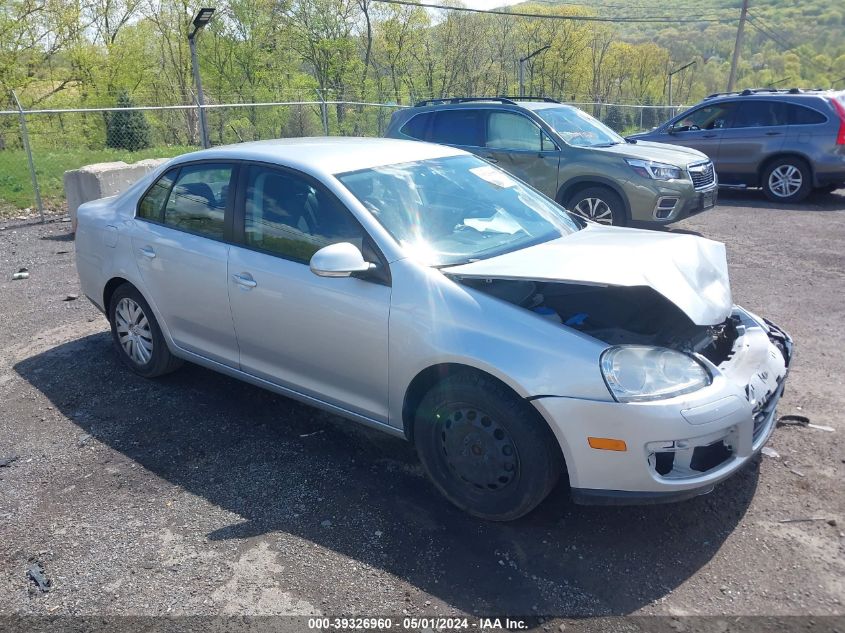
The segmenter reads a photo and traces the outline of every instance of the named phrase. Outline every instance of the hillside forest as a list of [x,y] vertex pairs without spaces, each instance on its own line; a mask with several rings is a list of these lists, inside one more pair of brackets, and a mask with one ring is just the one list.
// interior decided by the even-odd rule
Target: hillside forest
[[[673,104],[693,103],[705,95],[725,89],[740,9],[735,0],[682,0],[670,5],[651,0],[609,4],[595,0],[531,3],[510,6],[505,11],[543,15],[553,19],[472,13],[374,0],[206,0],[216,11],[211,22],[196,38],[207,102],[212,104],[328,100],[407,104],[432,96],[517,94],[518,59],[548,46],[526,63],[526,92],[573,102],[656,105],[668,103],[668,71],[690,62],[696,63],[673,77]],[[188,0],[1,0],[0,11],[0,104],[13,89],[25,108],[102,107],[118,104],[158,105],[195,103],[188,39],[192,19],[200,5]],[[822,0],[767,0],[759,6],[751,2],[736,86],[845,87],[845,7]],[[332,132],[350,134],[377,133],[388,114],[342,104],[331,104]],[[245,107],[216,124],[216,142],[267,136],[260,128],[270,111]],[[319,111],[300,107],[272,113],[275,136],[320,132]],[[655,125],[662,111],[649,110],[636,121],[633,110],[587,106],[618,128]],[[186,111],[187,125],[174,122],[170,143],[195,144],[194,111]]]

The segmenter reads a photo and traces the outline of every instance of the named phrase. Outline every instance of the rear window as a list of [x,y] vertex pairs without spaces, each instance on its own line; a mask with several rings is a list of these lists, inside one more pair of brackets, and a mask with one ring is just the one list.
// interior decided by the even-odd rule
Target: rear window
[[784,126],[789,125],[789,117],[786,103],[774,101],[755,100],[741,101],[737,107],[733,120],[730,126],[732,128],[766,127]]
[[482,127],[481,123],[483,116],[481,111],[466,109],[448,110],[434,112],[434,122],[428,140],[433,142],[452,145],[477,147],[482,145]]
[[169,171],[159,178],[140,200],[137,211],[137,217],[158,222],[162,222],[164,206],[170,194],[175,179],[178,172],[178,168]]
[[164,207],[164,223],[174,228],[217,239],[223,239],[225,213],[233,170],[233,166],[228,164],[201,163],[185,166],[181,168]]
[[411,118],[400,130],[401,133],[412,138],[420,140],[427,140],[427,135],[433,113],[430,112],[419,114]]
[[810,108],[793,104],[788,104],[790,119],[790,124],[798,125],[811,124],[819,124],[824,123],[828,120],[822,113]]

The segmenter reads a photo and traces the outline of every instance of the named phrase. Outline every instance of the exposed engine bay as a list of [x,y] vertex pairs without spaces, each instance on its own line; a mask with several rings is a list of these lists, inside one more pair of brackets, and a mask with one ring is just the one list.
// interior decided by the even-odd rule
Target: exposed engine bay
[[717,365],[729,358],[738,335],[736,318],[731,316],[718,325],[702,326],[694,324],[684,312],[658,292],[647,286],[621,287],[524,280],[458,278],[461,283],[497,298],[522,307],[550,320],[575,329],[609,344],[641,344],[667,347],[681,351],[699,353]]

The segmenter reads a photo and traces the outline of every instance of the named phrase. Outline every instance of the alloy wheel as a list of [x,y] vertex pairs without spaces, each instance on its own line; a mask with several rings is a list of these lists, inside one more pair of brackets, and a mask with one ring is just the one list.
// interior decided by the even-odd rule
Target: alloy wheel
[[151,326],[141,306],[131,298],[125,297],[118,302],[115,311],[115,322],[119,343],[129,358],[138,365],[146,365],[152,357],[153,351],[153,338]]
[[613,225],[613,217],[611,208],[605,201],[599,198],[589,197],[581,200],[572,210],[579,215],[585,218],[598,223],[608,225]]
[[803,184],[803,177],[800,170],[796,166],[789,164],[785,164],[779,166],[773,170],[769,176],[768,185],[771,192],[775,195],[782,198],[787,198],[796,194],[801,188]]
[[440,431],[441,447],[446,463],[458,478],[466,484],[480,490],[500,490],[519,477],[519,459],[515,445],[507,430],[485,413],[473,407],[461,406],[439,414],[441,425]]

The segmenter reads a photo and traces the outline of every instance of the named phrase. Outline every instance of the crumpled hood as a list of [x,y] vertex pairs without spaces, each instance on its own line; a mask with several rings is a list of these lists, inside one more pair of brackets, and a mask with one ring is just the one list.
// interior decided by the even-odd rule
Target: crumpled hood
[[725,248],[722,243],[690,235],[591,225],[577,232],[552,241],[499,256],[441,270],[448,275],[470,278],[521,279],[537,281],[555,281],[607,286],[649,286],[675,304],[697,325],[713,325],[723,322],[731,313],[732,303]]

